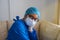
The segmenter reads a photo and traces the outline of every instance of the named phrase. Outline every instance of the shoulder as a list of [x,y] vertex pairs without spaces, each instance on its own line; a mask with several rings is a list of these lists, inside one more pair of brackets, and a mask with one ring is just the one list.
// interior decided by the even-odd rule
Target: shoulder
[[23,24],[23,20],[19,18],[21,17],[17,16],[16,15],[16,19],[13,19],[14,23],[12,24]]
[[22,24],[23,22],[21,19],[19,20],[17,20],[13,23],[18,24]]
[[24,27],[24,24],[22,20],[17,20],[11,25],[14,26],[15,29],[15,27],[18,28]]

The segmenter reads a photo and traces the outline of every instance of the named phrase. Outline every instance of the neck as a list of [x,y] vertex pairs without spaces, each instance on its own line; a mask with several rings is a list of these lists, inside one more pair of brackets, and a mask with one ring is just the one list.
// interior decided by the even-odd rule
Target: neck
[[33,27],[29,27],[29,31],[32,32],[33,32]]

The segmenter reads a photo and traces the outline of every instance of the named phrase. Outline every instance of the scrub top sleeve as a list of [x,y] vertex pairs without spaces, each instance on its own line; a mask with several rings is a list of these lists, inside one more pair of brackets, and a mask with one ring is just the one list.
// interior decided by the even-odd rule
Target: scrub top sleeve
[[[21,22],[17,21],[15,21],[15,23],[11,26],[14,28],[14,36],[16,39],[17,40],[29,40],[28,36],[25,32],[25,29]],[[15,27],[13,27],[13,26],[14,26]]]

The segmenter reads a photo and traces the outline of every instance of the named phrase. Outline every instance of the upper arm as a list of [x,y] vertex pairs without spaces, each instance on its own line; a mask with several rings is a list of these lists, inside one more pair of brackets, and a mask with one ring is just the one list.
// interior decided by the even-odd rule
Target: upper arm
[[12,33],[15,33],[13,34],[16,39],[21,40],[29,40],[29,38],[25,31],[25,29],[22,24],[21,22],[17,21],[15,23],[14,22],[12,26],[11,30],[12,28]]

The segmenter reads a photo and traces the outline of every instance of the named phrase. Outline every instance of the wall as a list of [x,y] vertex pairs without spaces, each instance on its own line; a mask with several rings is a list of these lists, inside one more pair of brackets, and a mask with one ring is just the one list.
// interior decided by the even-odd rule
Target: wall
[[45,18],[46,20],[51,22],[55,24],[57,24],[58,20],[57,17],[58,19],[58,10],[57,12],[58,8],[58,0],[47,0],[45,1],[46,3],[46,9]]
[[3,20],[9,20],[9,13],[8,4],[8,0],[0,0],[0,21]]
[[0,0],[0,6],[1,4],[0,9],[0,20],[11,20],[16,17],[14,16],[18,16],[17,15],[21,17],[22,19],[24,15],[27,8],[33,6],[37,7],[41,14],[41,19],[49,21],[57,24],[57,6],[58,0],[43,0],[45,1],[41,0],[36,1],[38,0],[31,1],[33,0]]
[[60,24],[60,0],[59,1],[59,6],[58,4],[59,7],[59,11],[58,9],[59,12],[58,11],[59,18],[59,26]]
[[[18,16],[23,17],[27,8],[31,7],[31,6],[39,8],[38,9],[41,13],[41,15],[44,15],[42,13],[46,12],[44,10],[44,1],[40,0],[36,1],[38,0],[31,1],[33,0],[10,0],[10,17],[11,21],[16,15],[20,15]],[[44,16],[42,16],[42,17],[43,17]]]

